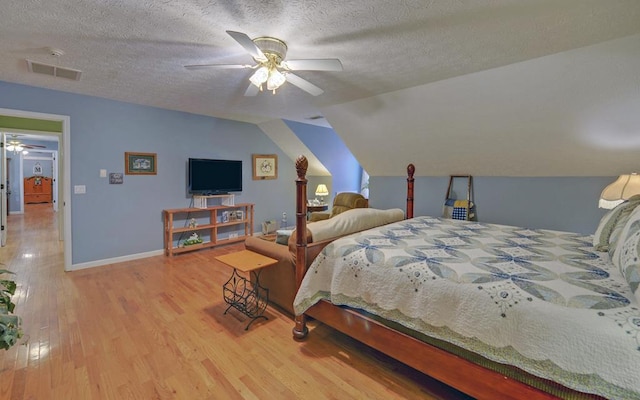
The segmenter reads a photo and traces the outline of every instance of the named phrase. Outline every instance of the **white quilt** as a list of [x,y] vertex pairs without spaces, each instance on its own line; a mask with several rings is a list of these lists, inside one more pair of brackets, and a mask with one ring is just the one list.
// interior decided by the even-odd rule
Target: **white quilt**
[[361,309],[480,354],[489,359],[511,365],[577,390],[613,398],[640,398],[640,307],[621,274],[610,262],[608,254],[594,251],[591,236],[547,230],[533,230],[507,226],[425,217],[417,217],[354,234],[335,241],[325,248],[311,266],[294,301],[295,312],[300,314],[321,299],[329,299],[332,303]]

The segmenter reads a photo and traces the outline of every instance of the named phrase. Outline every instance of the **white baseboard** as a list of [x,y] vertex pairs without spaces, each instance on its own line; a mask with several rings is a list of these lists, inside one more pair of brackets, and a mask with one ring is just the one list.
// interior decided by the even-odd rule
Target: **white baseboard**
[[157,250],[148,252],[135,254],[107,259],[91,261],[86,263],[72,264],[69,271],[73,271],[100,266],[117,263],[156,256],[164,254],[164,250]]

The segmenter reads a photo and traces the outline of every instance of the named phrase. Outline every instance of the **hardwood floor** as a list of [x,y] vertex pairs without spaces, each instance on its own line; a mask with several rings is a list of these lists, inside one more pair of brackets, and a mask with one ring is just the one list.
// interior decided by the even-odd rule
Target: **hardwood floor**
[[56,222],[50,205],[28,205],[25,215],[9,215],[7,246],[0,249],[0,261],[17,274],[16,313],[22,316],[26,342],[0,354],[0,399],[340,399],[461,399],[466,397],[439,383],[321,324],[311,324],[311,335],[304,343],[292,340],[293,321],[274,307],[267,308],[268,321],[257,320],[246,332],[247,319],[233,309],[223,316],[226,305],[222,299],[222,286],[232,271],[212,258],[217,255],[242,249],[242,244],[168,257],[160,256],[72,272],[63,272],[62,242],[58,241]]

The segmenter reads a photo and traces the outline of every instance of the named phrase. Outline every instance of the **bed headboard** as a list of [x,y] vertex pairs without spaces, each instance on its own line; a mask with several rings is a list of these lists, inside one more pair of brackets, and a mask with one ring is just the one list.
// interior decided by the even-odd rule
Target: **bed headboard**
[[[307,241],[307,182],[306,175],[308,167],[308,161],[306,157],[302,155],[297,158],[295,163],[297,175],[296,182],[296,234],[295,238],[296,242],[296,266],[295,270],[296,280],[296,287],[300,287],[303,278],[306,272],[308,261],[307,259],[309,255]],[[407,165],[407,183],[406,206],[405,215],[407,219],[413,218],[414,192],[414,176],[415,168],[413,164]],[[295,317],[295,326],[293,329],[294,338],[303,339],[307,334],[307,329],[304,315]],[[317,255],[321,249],[329,243],[329,241],[321,243],[313,244],[313,256]]]

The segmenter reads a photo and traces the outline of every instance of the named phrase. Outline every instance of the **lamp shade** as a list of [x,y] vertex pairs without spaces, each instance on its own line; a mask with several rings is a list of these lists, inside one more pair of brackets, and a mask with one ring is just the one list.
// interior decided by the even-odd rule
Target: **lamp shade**
[[621,175],[614,182],[609,185],[602,191],[598,207],[610,209],[627,200],[631,197],[637,194],[640,194],[640,176],[636,173]]
[[276,69],[274,68],[271,72],[270,70],[269,76],[267,80],[267,89],[275,91],[277,89],[283,84],[287,81],[286,80],[285,76]]
[[316,189],[315,194],[316,196],[320,196],[320,197],[329,195],[329,193],[326,185],[324,184],[319,184]]
[[260,67],[250,78],[250,82],[256,86],[256,87],[260,87],[265,81],[267,81],[269,74],[269,70],[265,67]]

